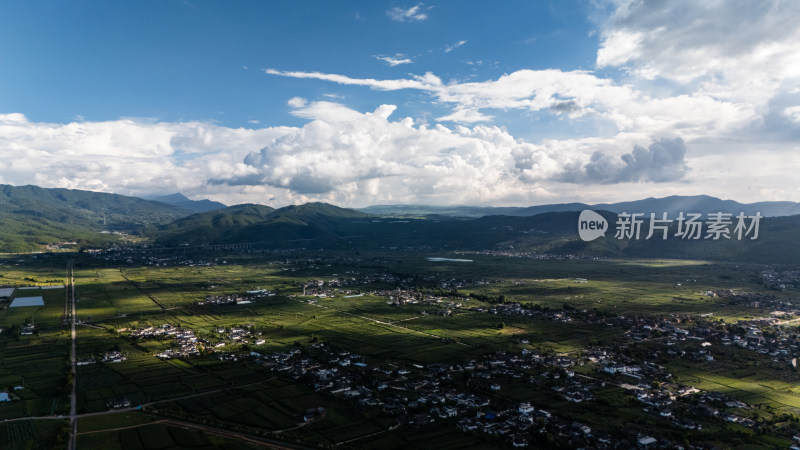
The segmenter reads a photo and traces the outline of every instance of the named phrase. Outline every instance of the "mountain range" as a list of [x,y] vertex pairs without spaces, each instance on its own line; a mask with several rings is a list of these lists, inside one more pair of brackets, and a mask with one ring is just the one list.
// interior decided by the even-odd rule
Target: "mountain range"
[[[608,211],[600,211],[610,228],[604,237],[590,242],[581,241],[577,235],[579,211],[548,212],[530,216],[487,216],[476,218],[458,218],[443,216],[415,218],[379,217],[322,204],[308,204],[277,209],[265,215],[230,211],[240,218],[236,224],[225,214],[218,212],[192,216],[164,227],[153,235],[156,245],[168,246],[249,243],[256,247],[277,248],[295,247],[341,249],[412,248],[435,250],[494,250],[589,257],[632,258],[667,258],[734,261],[769,264],[800,264],[800,216],[766,217],[760,220],[758,240],[751,240],[749,235],[740,240],[734,235],[718,240],[706,239],[707,227],[699,240],[685,240],[675,236],[677,224],[670,225],[667,241],[656,237],[647,240],[649,221],[644,221],[639,239],[616,239],[614,229],[618,214]],[[230,225],[223,227],[208,227],[217,217]]]
[[[800,263],[800,214],[800,205],[790,202],[772,202],[742,204],[706,196],[653,198],[630,202],[596,205],[576,203],[516,208],[397,206],[378,206],[355,210],[322,203],[311,203],[275,209],[264,205],[246,204],[219,208],[215,202],[190,200],[179,194],[160,198],[173,203],[119,195],[76,190],[0,185],[0,252],[19,252],[41,250],[47,245],[62,242],[76,242],[79,247],[105,247],[119,239],[109,231],[133,234],[154,245],[164,247],[246,243],[263,247],[293,247],[354,249],[387,248],[471,249],[476,250],[494,249],[588,256],[682,258],[794,264]],[[667,212],[672,219],[680,212],[705,214],[717,211],[748,214],[762,213],[759,239],[683,240],[674,237],[676,224],[672,224],[669,240],[653,239],[625,240],[614,239],[614,224],[620,212]],[[611,228],[605,237],[586,243],[577,237],[577,216],[583,208],[599,211]],[[215,208],[207,211],[194,212],[204,208]]]
[[582,203],[569,203],[553,204],[525,207],[442,206],[410,205],[377,205],[359,209],[365,213],[377,215],[386,215],[402,217],[427,216],[432,214],[459,217],[480,217],[490,215],[521,216],[530,216],[547,212],[579,211],[588,209],[610,211],[616,213],[628,212],[657,213],[667,212],[672,217],[681,212],[695,212],[699,213],[720,212],[736,214],[743,212],[749,216],[758,212],[765,217],[787,216],[800,214],[800,203],[784,201],[749,203],[741,203],[730,200],[723,200],[705,195],[695,196],[672,196],[615,203],[588,204]]

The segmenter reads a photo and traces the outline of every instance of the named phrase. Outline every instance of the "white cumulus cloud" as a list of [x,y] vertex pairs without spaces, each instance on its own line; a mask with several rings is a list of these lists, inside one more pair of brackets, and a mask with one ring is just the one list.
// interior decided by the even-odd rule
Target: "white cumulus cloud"
[[749,0],[709,1],[676,0],[668,2],[622,1],[613,3],[614,12],[604,26],[597,56],[597,67],[629,67],[635,75],[644,79],[668,79],[720,99],[751,104],[757,108],[766,107],[772,97],[800,86],[800,28],[796,25],[800,17],[800,3],[780,0],[753,1]]
[[100,122],[75,122],[64,124],[31,122],[22,114],[0,114],[0,159],[5,182],[16,185],[33,184],[45,187],[59,187],[138,195],[181,191],[188,195],[197,194],[212,195],[221,200],[228,201],[224,193],[207,189],[206,182],[209,178],[245,176],[251,169],[241,161],[246,154],[261,147],[265,141],[286,133],[288,129],[282,127],[257,130],[228,128],[202,122],[172,123],[130,119]]
[[306,196],[334,200],[341,203],[365,204],[390,201],[412,201],[440,203],[481,203],[528,195],[537,189],[536,183],[552,178],[563,170],[563,163],[556,160],[555,153],[542,147],[519,141],[500,128],[483,126],[449,128],[439,125],[433,127],[415,126],[411,117],[393,121],[389,118],[395,110],[395,105],[383,105],[369,113],[351,112],[343,115],[344,106],[326,102],[314,102],[292,113],[312,119],[308,124],[274,140],[258,151],[249,154],[244,161],[258,173],[230,180],[230,184],[259,185],[264,184]]

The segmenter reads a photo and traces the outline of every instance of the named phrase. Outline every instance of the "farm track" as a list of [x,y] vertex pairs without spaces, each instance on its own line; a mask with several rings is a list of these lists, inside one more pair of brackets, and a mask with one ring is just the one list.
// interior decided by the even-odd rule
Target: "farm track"
[[[79,414],[74,415],[78,419],[94,416],[136,411],[144,411],[144,408],[161,403],[176,401],[222,392],[231,388],[228,387],[193,394],[189,394],[184,396],[158,400],[139,405],[132,407],[114,409],[110,410]],[[32,420],[63,420],[64,416],[51,415],[49,416],[22,417],[11,419],[6,419],[2,421],[7,423]],[[268,382],[273,380],[277,377],[273,376],[265,380],[255,382],[235,387],[237,389],[256,385]]]
[[357,441],[369,438],[383,434],[390,431],[394,430],[399,425],[394,425],[389,428],[372,433],[367,435],[361,436],[351,439],[345,441],[337,442],[335,445],[336,447],[347,444]]
[[120,275],[130,284],[146,296],[157,305],[160,309],[164,311],[168,309],[155,298],[150,292],[145,290],[141,288],[137,282],[130,280],[123,270],[120,270]]
[[310,449],[308,447],[293,445],[265,438],[247,434],[199,424],[172,419],[162,419],[153,422],[123,427],[78,433],[84,435],[133,429],[154,424],[160,424],[169,425],[186,429],[194,429],[206,433],[237,440],[273,449],[286,450],[302,449],[300,450]]

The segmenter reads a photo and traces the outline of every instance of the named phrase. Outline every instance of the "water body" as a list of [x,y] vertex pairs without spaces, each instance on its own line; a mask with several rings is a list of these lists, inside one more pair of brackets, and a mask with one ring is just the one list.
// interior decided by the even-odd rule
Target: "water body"
[[428,257],[427,260],[431,262],[473,262],[473,260],[467,259],[458,259],[439,257]]

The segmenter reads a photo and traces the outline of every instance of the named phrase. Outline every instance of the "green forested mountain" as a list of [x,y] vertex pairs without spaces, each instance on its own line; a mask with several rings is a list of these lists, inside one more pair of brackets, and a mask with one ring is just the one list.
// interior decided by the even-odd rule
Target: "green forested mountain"
[[[685,240],[674,237],[674,223],[668,240],[646,239],[648,223],[644,223],[641,239],[621,240],[613,238],[617,212],[601,211],[610,228],[605,237],[588,243],[580,240],[576,232],[579,210],[550,212],[524,216],[493,215],[471,218],[436,215],[408,218],[378,216],[322,203],[289,206],[278,209],[252,203],[189,215],[191,211],[162,203],[118,195],[66,189],[48,189],[31,186],[16,187],[0,184],[0,252],[39,251],[49,244],[74,241],[83,246],[104,246],[118,240],[114,235],[101,231],[118,231],[136,234],[162,246],[253,243],[268,247],[378,248],[491,249],[606,257],[665,258],[683,258],[793,264],[800,264],[800,215],[762,218],[759,239]],[[700,211],[702,207],[716,208],[720,203],[711,197],[673,198],[649,200],[655,209],[677,207],[685,211]],[[637,208],[644,205],[634,202],[630,204],[616,204],[621,208]],[[729,207],[740,208],[740,203]]]
[[150,197],[144,197],[145,199],[155,201],[182,208],[190,211],[194,213],[199,213],[212,211],[226,208],[226,205],[221,203],[205,199],[201,200],[192,200],[179,193],[174,193],[174,194]]
[[282,242],[290,240],[318,238],[335,239],[342,233],[347,234],[346,229],[351,226],[354,219],[362,219],[369,216],[363,213],[322,203],[308,203],[310,204],[288,206],[276,210],[265,206],[248,204],[234,206],[221,210],[192,215],[163,227],[156,235],[156,241],[161,244],[210,244],[256,242]]
[[649,222],[645,220],[639,240],[618,239],[614,238],[617,213],[600,211],[610,225],[606,236],[591,242],[581,241],[577,233],[579,211],[542,213],[532,216],[488,216],[470,219],[441,216],[430,216],[422,218],[399,218],[371,216],[352,210],[317,203],[282,208],[272,211],[250,205],[241,205],[216,212],[191,216],[164,227],[154,238],[160,245],[255,243],[269,247],[304,247],[374,248],[379,247],[483,250],[488,249],[523,251],[554,254],[604,257],[665,258],[681,258],[789,264],[800,264],[800,216],[761,218],[759,239],[684,240],[674,236],[677,227],[673,224],[666,241],[657,238],[645,239],[648,233]]
[[99,233],[104,230],[143,234],[155,225],[167,223],[191,213],[186,210],[157,202],[119,195],[67,189],[50,189],[33,186],[20,186],[0,185],[0,252],[38,251],[42,246],[58,242],[79,241],[83,243],[103,244],[113,240],[112,236]]
[[242,204],[218,210],[190,215],[160,228],[156,235],[159,241],[163,243],[220,243],[226,241],[231,233],[235,233],[249,225],[262,222],[275,210],[267,206],[252,204]]

